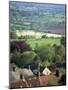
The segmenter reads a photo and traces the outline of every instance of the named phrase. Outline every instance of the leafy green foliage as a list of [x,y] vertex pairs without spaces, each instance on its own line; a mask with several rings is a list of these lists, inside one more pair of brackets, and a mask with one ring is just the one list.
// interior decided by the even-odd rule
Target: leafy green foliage
[[11,32],[10,33],[10,39],[17,39],[17,36],[15,31]]
[[43,35],[42,38],[49,38],[45,35]]
[[23,40],[31,39],[35,39],[35,37],[34,36],[26,35],[25,36],[21,36],[17,38],[20,39],[25,39]]
[[63,76],[65,73],[66,72],[64,68],[59,68],[59,71]]
[[66,85],[66,74],[63,74],[59,82],[61,86],[62,85]]
[[57,76],[51,75],[51,78],[48,83],[48,86],[53,86],[56,85],[54,86],[59,85],[58,80],[56,77]]
[[29,45],[30,43],[30,47],[31,46],[33,50],[37,47],[41,47],[43,45],[48,45],[46,44],[54,45],[52,44],[60,45],[60,39],[58,38],[44,38],[40,39],[27,39],[26,41]]
[[[11,42],[10,46],[11,45],[12,46],[11,51],[11,58],[12,56],[11,60],[12,62],[17,64],[18,66],[23,67],[21,66],[29,64],[33,64],[37,65],[37,66],[39,70],[39,66],[44,66],[42,67],[49,66],[54,63],[55,64],[59,67],[59,64],[62,68],[62,65],[64,69],[63,63],[64,65],[66,61],[65,60],[65,47],[62,45],[58,45],[54,44],[53,46],[49,44],[44,44],[40,46],[36,44],[36,46],[33,51],[30,49],[29,45],[26,45],[28,44],[23,41],[19,42],[21,41],[18,42]],[[60,72],[63,73],[63,72],[64,71]],[[54,68],[53,69],[54,71]]]
[[62,45],[53,45],[55,55],[54,60],[54,62],[62,64],[63,63],[65,63],[65,47]]
[[62,45],[66,46],[66,41],[65,37],[62,37],[60,42],[61,42]]
[[40,61],[44,66],[49,65],[51,62],[52,64],[52,61],[54,57],[54,52],[51,46],[49,45],[44,45],[46,46],[39,47],[34,51],[39,55],[41,60]]
[[10,56],[10,63],[14,63],[18,66],[22,65],[21,64],[21,53],[16,51],[15,53],[11,53]]
[[10,55],[12,56],[10,58],[11,62],[9,63],[15,63],[17,66],[22,67],[25,65],[33,64],[37,64],[37,66],[40,59],[40,57],[35,53],[31,51],[27,51],[23,53],[17,52],[16,52]]

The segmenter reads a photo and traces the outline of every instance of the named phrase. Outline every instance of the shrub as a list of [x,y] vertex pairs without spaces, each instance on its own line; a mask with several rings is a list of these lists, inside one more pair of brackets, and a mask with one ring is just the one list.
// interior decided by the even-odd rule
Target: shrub
[[62,45],[66,46],[66,38],[64,37],[62,37],[60,41]]
[[50,67],[51,71],[55,71],[57,67],[56,64],[51,64]]
[[63,45],[53,45],[55,57],[54,56],[54,61],[53,62],[57,64],[58,62],[61,66],[61,64],[65,63],[65,49]]
[[45,35],[42,35],[42,38],[49,38]]
[[62,76],[59,82],[61,86],[62,85],[66,85],[66,74],[62,75]]
[[30,46],[29,47],[29,43],[28,45],[25,41],[12,41],[10,44],[10,52],[21,51],[19,52],[30,51],[32,50]]
[[58,78],[57,80],[56,76],[52,75],[51,78],[48,83],[48,86],[54,86],[59,85],[58,82]]
[[65,74],[65,69],[63,68],[59,68],[60,73],[63,75]]
[[38,55],[32,51],[27,51],[23,53],[17,52],[16,52],[12,54],[10,59],[11,61],[11,63],[15,63],[17,66],[22,67],[26,65],[33,64],[33,63],[38,65],[39,61],[39,59],[40,59]]
[[10,39],[17,39],[18,38],[15,31],[11,31],[10,34]]
[[41,60],[40,61],[45,67],[46,63],[48,65],[53,62],[54,54],[53,48],[49,45],[44,45],[46,46],[41,46],[36,48],[35,51],[39,56]]

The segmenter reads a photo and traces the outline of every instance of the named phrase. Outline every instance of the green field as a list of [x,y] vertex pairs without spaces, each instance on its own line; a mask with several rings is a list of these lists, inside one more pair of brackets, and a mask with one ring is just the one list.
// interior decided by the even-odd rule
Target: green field
[[30,45],[32,48],[33,49],[37,46],[45,45],[48,44],[52,45],[55,44],[59,45],[60,43],[60,39],[58,38],[48,38],[46,39],[27,39],[26,41],[29,45],[30,43]]

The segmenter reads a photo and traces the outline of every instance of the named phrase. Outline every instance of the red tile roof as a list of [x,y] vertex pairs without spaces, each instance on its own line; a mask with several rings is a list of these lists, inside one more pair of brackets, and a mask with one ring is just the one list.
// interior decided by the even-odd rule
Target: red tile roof
[[32,87],[45,86],[47,85],[49,80],[50,80],[51,76],[49,75],[44,76],[46,75],[42,76],[39,76],[41,77],[37,76],[25,78],[25,82],[24,80],[19,80],[11,81],[10,84],[10,88],[21,88],[28,87]]

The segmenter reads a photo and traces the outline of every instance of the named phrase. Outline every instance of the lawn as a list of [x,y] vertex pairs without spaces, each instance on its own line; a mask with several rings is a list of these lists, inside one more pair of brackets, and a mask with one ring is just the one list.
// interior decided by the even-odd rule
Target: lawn
[[43,39],[27,39],[26,41],[29,45],[30,43],[30,45],[32,48],[33,49],[37,46],[45,45],[48,44],[52,45],[55,44],[59,45],[60,43],[60,39],[58,38],[45,38],[47,39],[43,38],[45,39],[41,38]]

